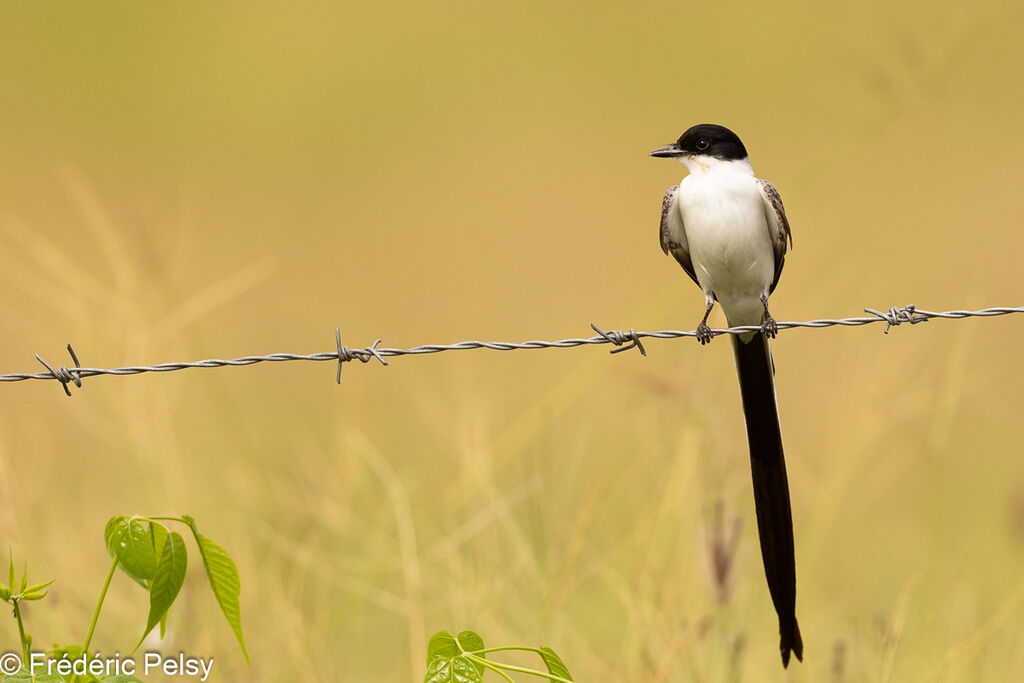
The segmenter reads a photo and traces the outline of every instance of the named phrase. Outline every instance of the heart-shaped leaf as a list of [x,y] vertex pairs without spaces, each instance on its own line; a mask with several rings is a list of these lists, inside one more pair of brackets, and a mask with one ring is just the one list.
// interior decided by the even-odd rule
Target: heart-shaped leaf
[[433,659],[428,668],[423,683],[479,683],[482,679],[482,675],[475,665],[461,656],[450,658],[440,656]]
[[477,633],[467,630],[460,633],[457,638],[447,631],[443,630],[435,634],[428,643],[427,654],[427,671],[424,683],[464,683],[482,680],[484,666],[461,655],[465,652],[476,652],[485,648],[483,640]]
[[142,519],[119,516],[108,521],[105,531],[105,541],[111,556],[116,558],[121,570],[148,591],[156,571],[168,534],[167,528],[163,524]]

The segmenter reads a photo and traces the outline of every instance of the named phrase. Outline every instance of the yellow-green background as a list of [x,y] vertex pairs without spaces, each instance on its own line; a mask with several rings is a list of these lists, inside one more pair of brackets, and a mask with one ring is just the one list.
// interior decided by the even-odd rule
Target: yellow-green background
[[[819,4],[473,2],[315,3],[4,3],[0,26],[0,372],[39,370],[33,353],[63,365],[71,341],[85,366],[104,367],[275,352],[331,351],[336,324],[354,347],[382,338],[385,345],[589,336],[589,326],[692,329],[703,308],[700,294],[656,242],[661,194],[685,169],[646,155],[696,122],[722,122],[742,135],[759,175],[773,180],[785,198],[796,241],[772,307],[780,321],[845,315],[910,303],[933,310],[1021,304],[1024,9],[1012,2]],[[437,629],[477,629],[489,644],[553,645],[580,681],[1012,681],[1024,671],[1024,484],[1021,421],[1023,317],[901,326],[783,332],[774,345],[793,504],[805,662],[783,672],[756,540],[745,440],[727,342],[649,341],[647,358],[595,348],[506,353],[472,351],[346,366],[340,388],[328,362],[90,379],[68,400],[54,382],[0,384],[0,537],[39,579],[56,578],[50,597],[26,609],[36,645],[81,641],[108,565],[102,526],[115,513],[189,513],[236,557],[243,582],[242,612],[252,665],[247,669],[194,560],[161,650],[216,657],[215,681],[407,681],[422,678],[426,640]],[[129,650],[145,622],[146,597],[128,578],[115,577],[93,644],[104,652]],[[709,577],[709,536],[716,500],[742,524],[730,598],[721,606]],[[0,649],[17,648],[14,620],[0,622]]]

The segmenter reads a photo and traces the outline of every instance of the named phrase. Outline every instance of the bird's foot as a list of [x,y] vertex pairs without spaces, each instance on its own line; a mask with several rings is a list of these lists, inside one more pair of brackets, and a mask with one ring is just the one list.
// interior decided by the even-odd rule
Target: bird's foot
[[710,342],[714,336],[710,327],[705,322],[701,322],[696,329],[696,336],[702,345],[704,345]]
[[761,323],[761,332],[769,338],[774,339],[777,335],[778,327],[776,321],[770,315]]

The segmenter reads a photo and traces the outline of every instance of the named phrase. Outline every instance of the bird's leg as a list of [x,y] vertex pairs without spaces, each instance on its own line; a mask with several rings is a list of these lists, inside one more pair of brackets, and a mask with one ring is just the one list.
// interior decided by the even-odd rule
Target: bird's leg
[[761,331],[769,338],[775,338],[777,334],[778,329],[776,321],[771,315],[768,309],[768,297],[763,293],[760,299],[762,304],[763,304],[765,317],[761,325]]
[[714,300],[712,296],[706,295],[706,311],[700,323],[696,329],[696,336],[702,345],[709,343],[713,336],[711,329],[706,323],[714,304]]

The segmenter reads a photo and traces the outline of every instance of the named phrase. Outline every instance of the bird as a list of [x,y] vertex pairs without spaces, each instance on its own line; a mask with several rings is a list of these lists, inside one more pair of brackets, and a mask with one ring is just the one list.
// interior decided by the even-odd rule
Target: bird
[[781,661],[788,668],[791,653],[802,662],[804,648],[795,612],[796,576],[792,513],[774,383],[774,366],[767,339],[776,337],[777,325],[767,304],[778,283],[793,234],[779,193],[769,181],[756,178],[744,144],[734,132],[718,124],[700,124],[687,129],[675,142],[649,153],[653,157],[677,159],[687,167],[689,174],[664,193],[660,224],[661,249],[672,256],[704,293],[706,309],[695,334],[702,345],[709,343],[714,335],[706,322],[716,301],[721,307],[730,326],[756,326],[758,330],[732,335],[732,339],[751,462],[755,508],[762,558],[771,598],[779,620]]

